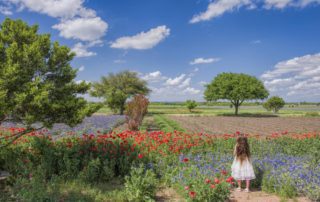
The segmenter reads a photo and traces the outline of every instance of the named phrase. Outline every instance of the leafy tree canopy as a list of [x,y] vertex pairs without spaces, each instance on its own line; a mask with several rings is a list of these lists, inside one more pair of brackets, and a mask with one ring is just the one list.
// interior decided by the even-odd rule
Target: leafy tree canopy
[[0,123],[6,121],[21,123],[25,125],[27,129],[26,132],[36,129],[31,125],[36,123],[42,127],[50,127],[55,123],[64,123],[73,126],[81,122],[85,116],[90,116],[93,112],[97,110],[98,106],[89,105],[86,100],[77,95],[86,93],[90,86],[84,82],[78,84],[73,80],[76,76],[76,71],[69,65],[74,55],[67,46],[61,46],[56,42],[52,43],[49,34],[38,34],[38,25],[30,26],[21,20],[12,20],[7,18],[0,25]]
[[285,106],[285,102],[282,98],[277,96],[274,96],[270,98],[263,104],[263,107],[269,111],[271,111],[271,110],[275,113],[276,113],[282,108]]
[[103,76],[100,82],[93,83],[93,88],[91,92],[91,96],[100,97],[104,98],[106,103],[113,111],[118,112],[118,111],[123,114],[125,107],[126,101],[133,96],[138,94],[147,95],[150,91],[147,86],[147,82],[139,78],[136,72],[124,71],[115,74],[111,73],[107,76]]
[[229,100],[235,107],[235,113],[237,116],[239,106],[246,100],[263,99],[267,98],[269,94],[261,81],[256,78],[252,76],[240,73],[241,74],[235,73],[222,73],[217,75],[210,84],[206,85],[206,89],[204,93],[205,99],[208,101],[215,101],[220,99],[224,99]]
[[193,110],[191,109],[195,109],[198,105],[196,101],[194,100],[187,100],[186,103],[186,105],[190,112]]

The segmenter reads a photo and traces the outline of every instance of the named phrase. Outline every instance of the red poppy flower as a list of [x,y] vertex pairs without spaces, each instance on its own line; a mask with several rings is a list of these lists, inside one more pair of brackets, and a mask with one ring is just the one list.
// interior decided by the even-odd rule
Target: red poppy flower
[[138,154],[138,158],[141,159],[143,158],[143,155],[142,154]]
[[217,178],[215,178],[214,181],[216,184],[219,184],[220,182],[221,181]]
[[183,161],[184,163],[185,161],[185,163],[189,161],[189,159],[188,158],[184,158]]
[[212,184],[211,183],[210,188],[215,188],[215,186],[216,185]]
[[189,186],[185,186],[184,190],[185,188],[185,190],[189,190]]
[[190,198],[195,198],[196,194],[196,192],[192,191],[190,191],[189,194]]
[[226,170],[222,170],[221,173],[223,175],[227,175],[227,171]]
[[209,184],[211,181],[210,179],[205,179],[205,183]]

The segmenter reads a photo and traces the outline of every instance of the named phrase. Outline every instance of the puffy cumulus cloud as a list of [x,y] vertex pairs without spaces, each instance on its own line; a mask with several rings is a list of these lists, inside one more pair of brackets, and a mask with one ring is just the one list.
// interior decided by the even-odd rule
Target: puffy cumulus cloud
[[290,98],[294,98],[307,99],[312,100],[320,98],[320,53],[315,54],[298,57],[280,62],[276,64],[273,70],[268,71],[261,75],[261,79],[263,80],[266,87],[270,90],[272,94],[284,95]]
[[84,0],[6,0],[7,5],[8,4],[12,4],[18,6],[19,10],[25,9],[25,8],[31,11],[40,13],[45,14],[52,17],[59,18],[71,18],[76,16],[87,17],[92,17],[96,16],[96,14],[94,10],[86,8],[83,6]]
[[[83,5],[85,1],[83,0],[4,0],[5,7],[0,7],[0,12],[10,14],[11,11],[5,8],[17,7],[17,10],[20,11],[26,9],[30,11],[48,15],[49,16],[59,19],[59,23],[52,26],[52,28],[58,30],[60,36],[68,39],[72,39],[79,40],[83,42],[90,43],[97,41],[101,41],[101,39],[106,33],[108,28],[108,24],[95,14],[97,13],[92,9],[87,8]],[[86,49],[94,46],[95,45],[85,44],[79,42],[73,47],[73,51],[76,52],[78,57],[86,57],[95,55],[97,54]]]
[[0,6],[0,13],[7,16],[10,15],[12,15],[13,14],[10,8],[11,7],[5,6]]
[[297,7],[302,8],[307,6],[311,4],[320,4],[320,0],[216,0],[208,4],[207,10],[198,14],[193,16],[191,20],[188,22],[193,23],[197,23],[203,21],[207,21],[222,15],[227,12],[232,12],[235,10],[237,10],[242,7],[252,10],[253,9],[258,9],[261,7],[265,9],[283,9],[287,7]]
[[252,4],[250,0],[217,0],[212,2],[208,5],[208,6],[206,11],[203,12],[194,16],[193,17],[190,21],[190,23],[196,23],[202,21],[207,21],[219,16],[225,13],[225,12],[229,12],[239,8],[243,6],[249,6]]
[[95,52],[89,51],[88,52],[88,48],[90,48],[96,46],[101,46],[103,45],[102,41],[99,40],[95,41],[89,42],[85,44],[81,42],[75,44],[73,48],[70,50],[76,54],[76,57],[86,57],[95,56],[96,54]]
[[112,42],[110,46],[113,48],[124,49],[132,49],[143,50],[152,48],[155,46],[167,37],[168,37],[170,33],[170,29],[168,28],[164,25],[153,28],[146,32],[142,32],[133,36],[129,36],[121,37]]
[[165,76],[159,71],[155,71],[148,73],[144,74],[140,73],[140,78],[141,78],[149,82],[149,86],[152,91],[150,97],[152,101],[184,101],[187,99],[203,100],[203,97],[201,95],[201,90],[196,88],[192,86],[192,78],[186,74],[182,74],[176,77],[171,77]]
[[220,61],[220,58],[205,58],[199,57],[201,58],[195,58],[192,62],[191,60],[190,65],[203,64],[207,64]]
[[60,23],[53,26],[52,28],[56,29],[60,31],[60,36],[61,36],[68,39],[78,39],[84,41],[93,41],[98,40],[104,35],[107,30],[108,26],[109,25],[105,22],[99,17],[95,17],[93,18],[77,18],[60,22]]
[[148,81],[146,82],[150,82],[153,83],[162,81],[166,79],[166,77],[162,75],[163,74],[159,71],[155,71],[155,72],[148,73],[144,75],[141,77],[142,79]]
[[188,87],[184,90],[183,91],[184,93],[193,95],[201,93],[199,92],[201,91],[192,87]]
[[275,7],[273,8],[277,8],[281,9],[284,8],[290,4],[291,2],[292,4],[292,0],[265,0],[265,8],[269,9]]
[[181,74],[181,75],[174,78],[168,78],[165,83],[165,85],[170,86],[175,86],[180,85],[183,80],[186,76],[185,74]]

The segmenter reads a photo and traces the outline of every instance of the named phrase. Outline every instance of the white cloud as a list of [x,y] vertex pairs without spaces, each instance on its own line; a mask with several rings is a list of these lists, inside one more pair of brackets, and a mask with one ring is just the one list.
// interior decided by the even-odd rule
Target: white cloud
[[76,57],[86,57],[95,56],[96,54],[95,52],[89,51],[88,52],[88,48],[90,48],[96,46],[101,46],[103,45],[102,41],[98,40],[96,41],[89,42],[85,44],[81,43],[83,42],[76,43],[74,47],[70,50],[75,53],[76,53]]
[[199,14],[193,16],[193,18],[188,22],[193,23],[197,23],[203,21],[207,21],[222,15],[227,12],[232,12],[242,7],[244,7],[249,10],[258,9],[261,7],[265,9],[283,9],[287,7],[295,7],[302,8],[307,6],[311,4],[320,4],[320,0],[260,0],[216,0],[208,4],[207,10]]
[[175,86],[180,85],[183,80],[184,79],[186,75],[185,74],[181,74],[180,76],[174,78],[170,78],[166,80],[165,85],[170,86]]
[[281,9],[289,5],[292,1],[293,0],[265,0],[265,8],[269,9],[273,7],[276,8]]
[[191,81],[191,80],[190,76],[189,78],[187,78],[177,87],[181,88],[184,88],[189,86]]
[[83,66],[81,66],[78,71],[81,72],[85,70],[85,67]]
[[106,32],[109,25],[105,22],[99,17],[94,17],[92,18],[77,18],[60,22],[60,23],[53,26],[52,28],[56,29],[60,31],[59,35],[65,38],[70,39],[78,39],[84,41],[93,41],[98,40],[105,35]]
[[206,58],[208,59],[204,58],[200,57],[201,58],[195,58],[192,62],[191,60],[190,65],[201,64],[206,64],[220,61],[220,58]]
[[40,13],[45,14],[52,17],[65,19],[70,18],[77,16],[86,17],[92,17],[96,16],[96,14],[94,10],[83,7],[84,0],[7,0],[7,2],[15,5],[19,7],[19,10],[26,8],[31,11]]
[[194,94],[199,94],[201,91],[197,89],[191,87],[187,87],[183,92],[187,94],[196,95]]
[[11,11],[4,8],[11,8],[15,6],[18,12],[26,9],[30,11],[39,13],[47,15],[58,19],[59,23],[52,26],[52,28],[58,30],[60,36],[68,39],[72,39],[79,40],[83,42],[88,42],[85,44],[79,42],[74,46],[72,50],[77,53],[77,57],[86,57],[96,55],[96,53],[87,50],[88,48],[96,46],[102,43],[97,44],[94,42],[101,41],[101,39],[106,33],[108,28],[108,24],[95,14],[97,13],[92,9],[87,8],[83,5],[86,0],[4,0],[5,7],[0,7],[0,12],[10,14]]
[[13,14],[10,8],[11,7],[4,6],[0,6],[0,13],[7,16],[10,15],[12,15]]
[[221,15],[225,13],[225,12],[232,11],[235,9],[237,9],[243,6],[249,6],[251,5],[251,1],[249,0],[217,0],[215,1],[210,3],[206,11],[194,16],[193,17],[190,21],[190,23],[197,23],[197,22],[210,20]]
[[274,69],[270,71],[265,72],[261,77],[263,80],[266,87],[270,90],[272,94],[279,94],[291,97],[301,97],[302,99],[307,98],[312,99],[319,98],[320,80],[320,53],[316,54],[298,57],[277,63]]
[[155,46],[167,37],[170,33],[170,29],[168,28],[164,25],[151,29],[146,32],[142,32],[136,35],[132,36],[127,36],[119,38],[115,41],[111,43],[111,47],[113,48],[124,49],[132,49],[143,50],[152,48]]
[[154,71],[156,72],[153,72],[146,74],[143,76],[142,75],[142,79],[152,83],[157,82],[158,82],[162,81],[166,79],[167,78],[161,75],[163,74],[159,71]]

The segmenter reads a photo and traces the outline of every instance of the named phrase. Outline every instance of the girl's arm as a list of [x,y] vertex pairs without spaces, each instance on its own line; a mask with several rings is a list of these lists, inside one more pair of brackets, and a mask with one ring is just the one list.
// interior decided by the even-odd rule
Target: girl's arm
[[236,156],[236,153],[237,143],[234,148],[233,155]]

